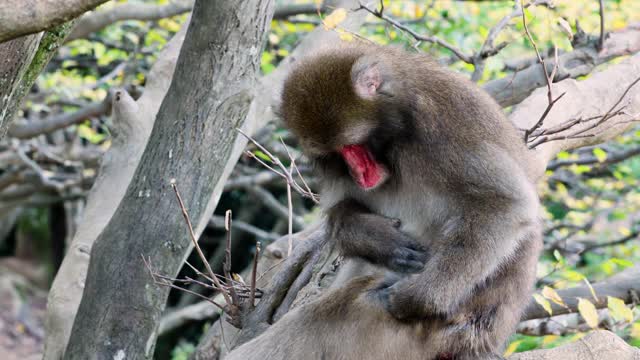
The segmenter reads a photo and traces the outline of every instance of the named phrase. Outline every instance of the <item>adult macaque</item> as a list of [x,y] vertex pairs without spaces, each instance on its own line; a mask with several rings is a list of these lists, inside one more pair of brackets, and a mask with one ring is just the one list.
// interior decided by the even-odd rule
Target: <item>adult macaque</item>
[[[347,257],[363,259],[405,275],[388,277],[374,286],[356,286],[361,280],[346,282],[335,294],[343,294],[343,304],[337,307],[328,296],[293,313],[304,320],[299,324],[319,330],[343,327],[350,330],[324,335],[323,349],[304,359],[498,359],[505,342],[516,326],[531,294],[540,244],[539,203],[535,189],[522,165],[527,161],[527,152],[522,139],[494,101],[467,79],[439,66],[426,56],[373,45],[345,45],[302,61],[287,79],[283,91],[281,113],[286,124],[299,139],[303,151],[316,165],[321,181],[321,198],[328,217],[330,233]],[[349,335],[367,333],[372,329],[378,336],[354,337],[368,343],[358,345],[358,349],[376,349],[366,355],[354,353]],[[301,353],[285,354],[273,349],[271,359],[297,358]],[[349,277],[358,274],[351,265]],[[290,342],[271,346],[294,346]]]

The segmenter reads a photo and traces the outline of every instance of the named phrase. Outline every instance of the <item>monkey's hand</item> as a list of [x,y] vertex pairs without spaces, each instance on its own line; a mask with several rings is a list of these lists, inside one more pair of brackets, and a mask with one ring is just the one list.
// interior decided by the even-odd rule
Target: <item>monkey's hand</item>
[[418,242],[400,230],[401,221],[371,213],[363,206],[353,200],[343,200],[331,209],[329,213],[329,225],[332,236],[340,248],[343,255],[349,257],[359,257],[376,264],[384,266],[394,271],[405,273],[414,273],[422,270],[427,259],[427,252]]
[[430,304],[428,299],[422,296],[422,294],[416,287],[416,283],[409,280],[409,278],[401,278],[397,275],[387,274],[384,280],[375,291],[374,295],[383,307],[395,318],[402,321],[415,321],[423,319],[427,317],[444,315],[446,314],[439,314],[434,304]]

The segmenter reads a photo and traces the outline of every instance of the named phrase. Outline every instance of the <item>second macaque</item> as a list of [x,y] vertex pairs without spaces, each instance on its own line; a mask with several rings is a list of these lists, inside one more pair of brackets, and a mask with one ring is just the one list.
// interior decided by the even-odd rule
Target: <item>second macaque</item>
[[[303,151],[314,163],[321,182],[321,202],[328,216],[330,234],[346,257],[364,260],[402,275],[389,277],[371,292],[370,300],[383,308],[397,320],[411,322],[428,320],[439,326],[431,336],[441,337],[446,346],[437,346],[456,358],[491,358],[497,356],[517,323],[531,293],[540,241],[539,203],[535,189],[526,172],[527,152],[522,139],[494,101],[467,79],[439,66],[426,56],[373,45],[345,45],[301,61],[286,81],[282,97],[281,114],[286,124],[298,138]],[[347,277],[358,275],[362,269],[347,266],[351,272]]]

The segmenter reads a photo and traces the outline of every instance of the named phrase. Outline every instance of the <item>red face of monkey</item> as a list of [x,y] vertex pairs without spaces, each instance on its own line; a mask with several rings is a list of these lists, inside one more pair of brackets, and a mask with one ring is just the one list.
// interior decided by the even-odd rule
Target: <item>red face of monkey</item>
[[370,140],[375,136],[380,137],[380,129],[383,122],[377,115],[380,98],[389,97],[390,85],[385,80],[383,74],[385,66],[377,61],[375,57],[360,53],[355,49],[353,53],[346,53],[339,57],[323,58],[322,55],[308,61],[302,72],[294,70],[285,83],[283,91],[281,114],[286,124],[299,139],[304,152],[313,159],[321,159],[329,155],[339,155],[346,165],[353,180],[362,190],[372,190],[384,183],[389,177],[388,168],[375,155]]
[[341,148],[340,153],[348,167],[349,167],[350,173],[354,180],[362,189],[367,190],[373,189],[384,183],[384,182],[388,176],[388,172],[382,164],[376,161],[373,155],[365,145],[348,145]]

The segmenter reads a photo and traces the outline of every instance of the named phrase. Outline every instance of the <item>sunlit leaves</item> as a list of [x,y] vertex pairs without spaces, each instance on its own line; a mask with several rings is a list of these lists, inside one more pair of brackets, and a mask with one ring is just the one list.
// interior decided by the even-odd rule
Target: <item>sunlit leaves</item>
[[627,307],[623,300],[615,297],[607,296],[607,306],[609,310],[609,313],[615,321],[620,321],[633,322],[633,313],[631,309]]
[[548,286],[545,286],[542,291],[541,293],[546,299],[550,300],[558,305],[566,307],[565,303],[564,302],[558,293],[552,288]]
[[594,148],[593,151],[594,156],[596,157],[599,162],[604,162],[607,158],[607,154],[603,149],[599,148]]
[[333,30],[341,23],[346,19],[347,13],[346,9],[342,8],[337,8],[331,13],[323,19],[323,24],[326,30]]
[[533,297],[537,304],[538,303],[550,316],[554,314],[553,313],[550,302],[546,298],[541,295],[536,293],[537,294],[533,294]]

